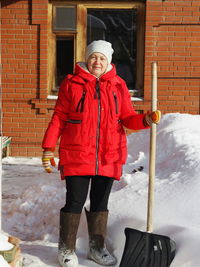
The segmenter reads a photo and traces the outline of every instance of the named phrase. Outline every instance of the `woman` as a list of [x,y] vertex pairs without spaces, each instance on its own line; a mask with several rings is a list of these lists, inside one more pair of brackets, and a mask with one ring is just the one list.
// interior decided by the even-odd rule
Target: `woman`
[[78,266],[78,261],[75,251],[76,236],[79,224],[81,214],[87,195],[90,181],[91,182],[90,193],[90,211],[85,210],[88,225],[89,239],[89,252],[88,257],[101,265],[107,266],[116,264],[116,258],[107,251],[105,243],[108,213],[107,205],[112,185],[114,180],[119,180],[122,174],[122,165],[126,162],[127,152],[126,137],[123,126],[136,130],[148,128],[152,122],[157,123],[160,119],[160,111],[144,114],[137,114],[134,110],[132,106],[129,93],[125,83],[116,73],[115,65],[111,64],[113,49],[111,43],[101,40],[92,42],[87,48],[86,55],[86,63],[76,63],[74,75],[68,75],[64,80],[61,85],[54,113],[45,134],[42,145],[44,150],[42,159],[44,168],[47,172],[51,172],[50,162],[55,165],[53,152],[56,146],[58,139],[61,138],[59,148],[59,167],[62,179],[66,179],[66,203],[60,212],[60,224],[59,253],[58,258],[61,266],[65,267]]

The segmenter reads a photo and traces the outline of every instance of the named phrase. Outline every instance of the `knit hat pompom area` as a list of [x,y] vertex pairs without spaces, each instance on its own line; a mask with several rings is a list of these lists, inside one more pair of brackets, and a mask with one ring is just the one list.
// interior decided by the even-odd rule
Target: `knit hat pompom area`
[[112,59],[112,55],[114,51],[111,43],[103,40],[96,40],[98,41],[94,41],[87,46],[86,53],[86,63],[90,55],[96,52],[97,53],[102,53],[107,59],[109,64],[111,63]]

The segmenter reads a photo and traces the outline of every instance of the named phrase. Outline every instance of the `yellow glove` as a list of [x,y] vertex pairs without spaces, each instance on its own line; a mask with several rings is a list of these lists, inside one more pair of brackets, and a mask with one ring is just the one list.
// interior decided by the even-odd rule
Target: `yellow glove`
[[155,110],[157,111],[150,112],[149,110],[145,116],[145,121],[147,125],[151,126],[152,123],[158,124],[160,122],[161,118],[161,111],[159,110]]
[[[52,172],[52,168],[50,167],[52,166],[56,166],[56,164],[54,158],[54,153],[52,151],[48,150],[44,150],[43,152],[42,159],[42,164],[46,172],[50,173]],[[51,164],[51,166],[49,165]]]

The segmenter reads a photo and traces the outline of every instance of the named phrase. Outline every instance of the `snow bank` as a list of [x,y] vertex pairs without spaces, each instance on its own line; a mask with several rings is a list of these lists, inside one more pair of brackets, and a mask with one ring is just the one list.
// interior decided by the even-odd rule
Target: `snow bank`
[[1,254],[0,257],[0,266],[3,267],[10,267],[10,266],[5,260]]
[[[177,254],[171,266],[176,267],[195,267],[200,266],[199,248],[200,244],[200,200],[199,196],[200,188],[200,115],[177,114],[165,114],[157,128],[157,145],[155,191],[154,224],[154,232],[169,236],[175,240],[177,245]],[[35,242],[40,239],[42,243],[57,242],[58,236],[59,209],[65,203],[65,183],[59,180],[59,173],[55,170],[53,174],[46,174],[40,165],[40,159],[22,159],[8,158],[4,160],[3,190],[5,195],[3,203],[3,229],[7,232],[29,242]],[[120,261],[125,241],[124,228],[129,227],[146,231],[146,213],[148,185],[149,138],[149,129],[129,135],[128,140],[129,153],[127,163],[124,167],[123,177],[120,182],[115,181],[110,198],[109,205],[110,215],[108,229],[108,244]],[[86,227],[85,215],[83,214],[78,234],[77,246],[80,262],[81,266],[98,266],[86,260],[88,234]],[[52,265],[39,262],[33,259],[38,263],[34,266],[59,266],[52,263]],[[143,165],[143,170],[135,172],[134,170]],[[56,250],[52,254],[56,258]],[[43,257],[47,258],[47,252]]]
[[4,235],[1,233],[0,234],[0,251],[6,251],[11,249],[15,246],[14,245],[8,242],[8,237]]
[[[8,242],[8,236],[4,235],[5,234],[0,233],[0,251],[7,251],[13,248],[14,246],[14,245]],[[3,267],[10,267],[10,266],[6,261],[2,255],[0,255],[0,266]]]

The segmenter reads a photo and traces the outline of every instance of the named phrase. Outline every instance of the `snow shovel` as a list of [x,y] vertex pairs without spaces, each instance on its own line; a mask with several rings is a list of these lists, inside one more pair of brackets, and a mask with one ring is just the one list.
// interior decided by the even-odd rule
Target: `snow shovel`
[[[150,131],[150,148],[149,171],[148,201],[147,214],[147,226],[146,233],[135,229],[125,228],[125,232],[126,240],[124,249],[121,261],[119,267],[168,267],[171,263],[175,256],[176,245],[174,241],[167,236],[160,235],[152,233],[153,231],[153,214],[154,192],[155,165],[156,144],[156,124],[152,123]],[[155,111],[157,108],[157,66],[156,62],[152,62],[152,111]]]

